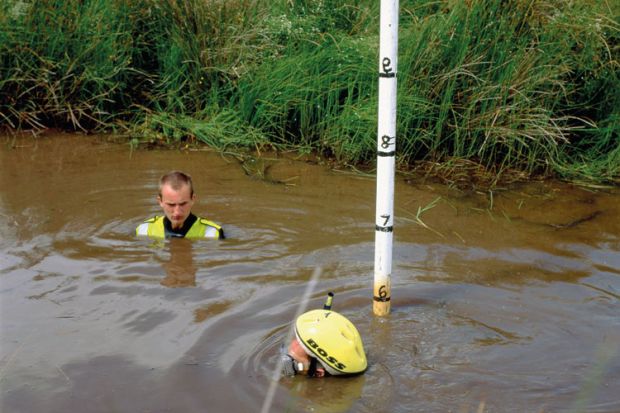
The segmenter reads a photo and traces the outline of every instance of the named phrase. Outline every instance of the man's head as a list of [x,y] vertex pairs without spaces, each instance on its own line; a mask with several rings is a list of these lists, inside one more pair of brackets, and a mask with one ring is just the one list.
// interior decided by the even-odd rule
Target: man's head
[[170,221],[174,229],[180,228],[190,214],[195,198],[191,176],[179,171],[172,171],[162,176],[160,180],[159,187],[158,201],[166,216]]
[[[320,377],[328,373],[332,375],[348,375],[361,373],[367,369],[367,361],[360,335],[356,328],[347,318],[336,312],[329,310],[311,310],[299,316],[295,323],[295,337],[290,344],[286,355],[289,359],[294,373],[301,373]],[[285,374],[289,373],[291,369],[285,369]],[[288,367],[284,358],[284,367]]]

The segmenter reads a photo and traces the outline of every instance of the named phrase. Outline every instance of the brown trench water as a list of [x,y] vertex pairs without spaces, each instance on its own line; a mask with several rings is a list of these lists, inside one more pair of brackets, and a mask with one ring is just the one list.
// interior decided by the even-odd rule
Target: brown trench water
[[[617,190],[593,192],[564,184],[534,183],[492,194],[462,193],[445,187],[399,179],[396,185],[392,313],[387,318],[374,318],[371,304],[374,251],[374,179],[335,172],[318,165],[286,159],[270,160],[269,181],[247,175],[235,159],[204,151],[130,151],[127,146],[89,137],[63,135],[35,138],[0,138],[0,286],[1,316],[0,407],[2,412],[260,412],[279,348],[314,268],[320,266],[323,273],[310,302],[310,309],[321,305],[328,290],[335,292],[334,309],[349,317],[361,332],[369,361],[367,373],[353,378],[310,379],[299,377],[280,380],[271,412],[620,412],[620,196]],[[133,230],[143,219],[159,212],[155,199],[158,176],[171,169],[182,169],[193,175],[199,200],[194,211],[224,225],[228,240],[193,242],[179,240],[157,243],[136,239]],[[434,207],[416,214],[435,200]]]

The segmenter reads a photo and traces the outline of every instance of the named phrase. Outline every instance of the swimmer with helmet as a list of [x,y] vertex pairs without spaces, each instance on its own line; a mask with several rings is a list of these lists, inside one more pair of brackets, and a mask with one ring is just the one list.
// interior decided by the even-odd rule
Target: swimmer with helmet
[[281,355],[281,362],[282,374],[286,376],[293,376],[297,374],[306,375],[310,377],[323,377],[327,375],[353,375],[363,373],[367,367],[367,361],[360,334],[354,325],[345,317],[331,309],[333,295],[330,291],[326,304],[323,309],[311,310],[299,316],[295,322],[295,336],[292,340],[286,352]]

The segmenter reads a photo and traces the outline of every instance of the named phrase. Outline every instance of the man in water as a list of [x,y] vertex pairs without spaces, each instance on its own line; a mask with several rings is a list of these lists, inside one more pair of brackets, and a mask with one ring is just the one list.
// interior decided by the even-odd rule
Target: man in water
[[162,176],[159,185],[158,202],[164,212],[164,216],[156,216],[147,220],[136,228],[136,235],[160,239],[174,237],[193,239],[209,238],[214,239],[224,239],[223,229],[216,223],[196,216],[191,211],[196,198],[193,188],[191,176],[181,171],[172,171]]
[[353,375],[363,373],[367,367],[367,361],[360,335],[354,325],[346,318],[340,314],[331,310],[331,305],[321,310],[315,310],[309,311],[299,316],[295,323],[295,336],[292,340],[286,352],[282,354],[281,359],[282,375],[289,376],[300,374],[315,377],[323,377],[327,375]]

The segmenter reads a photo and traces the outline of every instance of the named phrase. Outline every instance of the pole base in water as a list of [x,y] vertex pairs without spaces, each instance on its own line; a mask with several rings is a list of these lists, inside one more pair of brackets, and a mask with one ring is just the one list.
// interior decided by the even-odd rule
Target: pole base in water
[[385,302],[379,302],[375,301],[374,303],[373,301],[373,311],[374,315],[379,316],[385,316],[389,315],[390,311],[390,303],[389,301]]

